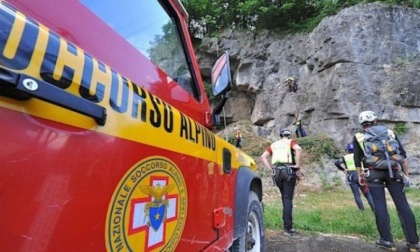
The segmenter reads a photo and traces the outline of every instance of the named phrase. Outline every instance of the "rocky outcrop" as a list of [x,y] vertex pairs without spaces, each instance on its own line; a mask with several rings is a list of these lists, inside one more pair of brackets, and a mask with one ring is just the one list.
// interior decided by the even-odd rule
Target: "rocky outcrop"
[[[282,38],[266,31],[261,33],[229,31],[223,33],[220,37],[205,39],[197,51],[198,57],[204,78],[209,75],[210,63],[214,62],[218,52],[229,50],[232,70],[236,88],[226,106],[227,114],[235,120],[250,119],[261,134],[267,138],[277,137],[280,128],[293,128],[294,116],[296,112],[300,113],[305,128],[308,134],[328,134],[343,148],[359,128],[358,113],[364,110],[372,110],[377,113],[382,123],[392,128],[398,123],[403,123],[409,130],[400,136],[410,155],[410,161],[415,173],[420,173],[420,152],[419,148],[420,124],[420,10],[402,7],[389,6],[377,3],[357,5],[343,10],[336,15],[326,18],[309,34],[288,35]],[[282,80],[289,75],[297,79],[299,90],[295,93],[289,92]]]

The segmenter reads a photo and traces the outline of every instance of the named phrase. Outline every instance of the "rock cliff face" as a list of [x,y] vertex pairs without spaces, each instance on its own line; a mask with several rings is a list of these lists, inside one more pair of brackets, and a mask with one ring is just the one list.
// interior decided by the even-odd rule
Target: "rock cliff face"
[[[226,107],[228,116],[234,121],[241,119],[250,119],[255,126],[255,132],[261,136],[273,139],[277,136],[280,128],[293,128],[294,115],[297,111],[301,116],[304,127],[308,134],[327,134],[335,140],[338,146],[345,146],[359,128],[357,118],[360,111],[367,110],[374,110],[382,123],[391,128],[403,123],[407,129],[406,133],[399,135],[409,154],[410,165],[414,174],[420,174],[420,31],[420,10],[401,7],[393,7],[376,3],[353,6],[343,10],[335,16],[325,18],[311,34],[288,35],[283,38],[263,31],[259,33],[227,31],[217,38],[206,38],[197,50],[203,77],[209,76],[211,63],[216,59],[218,52],[229,50],[235,87]],[[290,92],[283,83],[283,79],[288,76],[296,78],[298,86],[297,93]]]

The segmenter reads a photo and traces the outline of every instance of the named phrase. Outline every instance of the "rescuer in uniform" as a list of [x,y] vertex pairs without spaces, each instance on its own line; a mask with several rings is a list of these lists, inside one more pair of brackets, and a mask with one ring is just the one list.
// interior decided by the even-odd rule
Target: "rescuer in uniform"
[[[293,199],[295,187],[298,180],[300,179],[301,175],[300,169],[301,165],[302,149],[297,143],[295,139],[291,139],[292,134],[290,130],[286,129],[282,129],[280,132],[280,140],[276,141],[269,146],[268,147],[261,156],[261,159],[266,168],[273,171],[274,180],[280,191],[283,207],[283,217],[282,215],[284,230],[284,236],[293,237],[299,235],[293,227]],[[270,165],[269,158],[271,155],[271,163]]]

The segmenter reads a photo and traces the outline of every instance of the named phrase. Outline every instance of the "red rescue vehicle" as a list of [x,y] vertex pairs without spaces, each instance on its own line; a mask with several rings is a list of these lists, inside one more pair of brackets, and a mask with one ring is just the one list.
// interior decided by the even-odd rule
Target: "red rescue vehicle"
[[[256,171],[256,164],[249,156],[214,134],[214,120],[221,106],[212,109],[207,98],[188,32],[186,20],[187,15],[179,0],[135,0],[121,1],[99,0],[8,0],[0,3],[0,251],[51,252],[66,251],[265,251],[265,241],[262,207],[262,182]],[[212,74],[213,94],[224,96],[230,85],[229,55],[225,53],[216,61]]]

